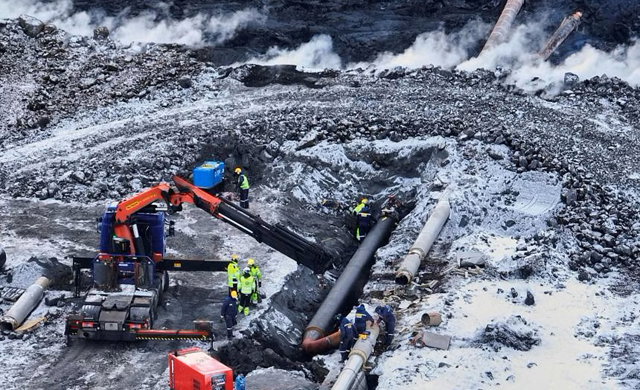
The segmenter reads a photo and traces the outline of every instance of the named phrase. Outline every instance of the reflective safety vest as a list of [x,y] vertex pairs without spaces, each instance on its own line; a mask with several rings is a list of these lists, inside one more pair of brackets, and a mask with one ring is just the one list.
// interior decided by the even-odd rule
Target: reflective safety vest
[[233,285],[237,283],[238,279],[239,279],[240,273],[237,263],[231,262],[230,262],[227,268],[228,285],[229,287],[233,287]]
[[238,180],[240,188],[243,189],[249,189],[249,182],[247,177],[246,174],[242,173],[241,173]]
[[358,214],[362,209],[365,205],[365,203],[359,203],[353,210],[354,214]]
[[250,266],[250,272],[251,276],[260,281],[262,277],[261,276],[261,272],[258,266],[257,265],[254,265]]
[[245,277],[244,274],[240,277],[239,283],[239,287],[240,293],[247,295],[252,294],[254,290],[255,287],[254,282],[255,284],[254,279],[251,275],[247,277]]

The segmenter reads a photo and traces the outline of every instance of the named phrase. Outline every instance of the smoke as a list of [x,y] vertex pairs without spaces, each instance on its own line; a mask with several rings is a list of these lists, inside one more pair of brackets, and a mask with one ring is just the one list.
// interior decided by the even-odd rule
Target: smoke
[[544,25],[538,22],[520,25],[513,29],[510,38],[505,42],[499,45],[457,65],[458,70],[471,71],[482,68],[493,71],[497,68],[510,69],[510,74],[506,81],[526,90],[536,90],[543,84],[552,84],[561,85],[564,79],[564,75],[569,72],[578,75],[582,80],[604,75],[611,77],[617,77],[628,82],[632,86],[640,86],[640,42],[636,41],[630,46],[619,46],[611,52],[607,52],[597,49],[590,45],[585,45],[578,51],[570,55],[560,63],[554,65],[547,61],[543,61],[537,54],[551,35],[543,36],[540,32],[545,31]]
[[444,68],[452,68],[469,57],[469,52],[482,36],[486,36],[490,27],[478,20],[473,20],[465,25],[461,30],[447,35],[442,29],[421,34],[417,37],[412,45],[399,54],[395,54],[387,52],[378,55],[372,63],[357,63],[349,64],[347,68],[366,68],[372,65],[376,68],[382,70],[396,67],[419,68],[426,65],[440,66]]
[[244,28],[253,23],[263,23],[267,17],[254,8],[241,10],[227,15],[206,15],[199,13],[194,16],[178,20],[171,18],[168,14],[168,5],[164,3],[157,3],[155,9],[146,11],[133,17],[127,9],[114,17],[107,16],[102,10],[74,12],[73,0],[60,0],[44,3],[38,0],[0,0],[0,18],[15,18],[22,14],[27,14],[35,17],[47,23],[51,23],[72,34],[79,35],[92,35],[94,27],[101,26],[108,27],[113,38],[124,43],[138,42],[171,43],[183,44],[191,46],[200,46],[206,44],[219,44],[232,38],[238,30]]
[[342,69],[342,62],[339,56],[333,50],[333,43],[331,37],[323,34],[315,36],[308,42],[303,44],[296,49],[292,50],[281,49],[277,47],[271,48],[263,56],[255,57],[246,62],[262,65],[279,65],[288,64],[297,66],[308,71],[330,69]]

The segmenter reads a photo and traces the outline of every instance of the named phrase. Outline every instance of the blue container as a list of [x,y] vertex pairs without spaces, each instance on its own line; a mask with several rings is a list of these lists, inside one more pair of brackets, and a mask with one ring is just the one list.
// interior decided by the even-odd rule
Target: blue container
[[214,187],[222,182],[224,175],[224,162],[220,161],[205,161],[205,163],[198,167],[194,169],[193,174],[193,182],[195,186],[202,188],[210,188]]

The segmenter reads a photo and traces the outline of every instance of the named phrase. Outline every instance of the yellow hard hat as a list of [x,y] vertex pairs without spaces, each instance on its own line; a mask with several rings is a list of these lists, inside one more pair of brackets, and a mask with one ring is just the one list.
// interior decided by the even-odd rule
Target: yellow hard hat
[[234,290],[232,290],[231,293],[231,297],[233,298],[237,298],[237,292]]
[[241,169],[240,167],[236,167],[234,171],[235,173],[239,174],[241,173]]
[[249,258],[248,261],[248,265],[254,265],[255,262],[253,258]]
[[367,198],[362,198],[361,203],[366,204],[368,200]]
[[236,261],[236,263],[239,257],[237,254],[232,254],[231,256],[231,260],[234,261]]

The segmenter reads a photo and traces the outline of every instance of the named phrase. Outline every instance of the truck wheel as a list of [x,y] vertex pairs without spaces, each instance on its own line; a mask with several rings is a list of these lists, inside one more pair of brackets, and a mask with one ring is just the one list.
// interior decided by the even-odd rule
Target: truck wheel
[[162,287],[163,292],[167,292],[169,288],[169,276],[168,271],[164,271],[163,274],[162,279],[163,277],[163,289]]

